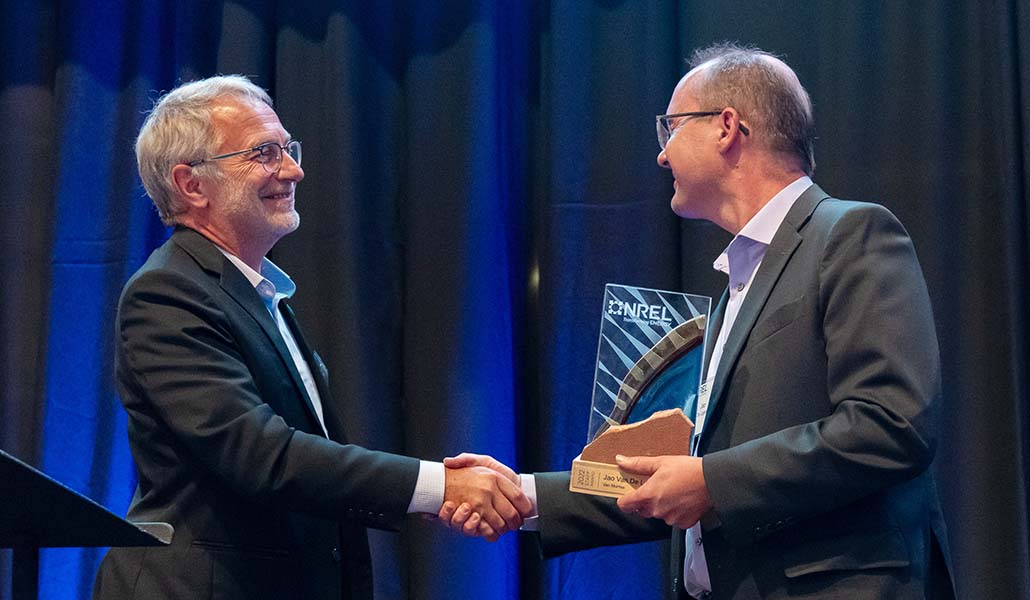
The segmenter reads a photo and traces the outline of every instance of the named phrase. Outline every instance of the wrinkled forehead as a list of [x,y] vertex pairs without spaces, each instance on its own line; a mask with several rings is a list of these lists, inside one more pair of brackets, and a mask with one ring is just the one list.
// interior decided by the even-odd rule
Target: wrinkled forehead
[[217,135],[224,145],[255,145],[268,141],[281,141],[285,131],[277,115],[271,107],[260,101],[236,98],[227,98],[218,101],[213,107],[211,117]]

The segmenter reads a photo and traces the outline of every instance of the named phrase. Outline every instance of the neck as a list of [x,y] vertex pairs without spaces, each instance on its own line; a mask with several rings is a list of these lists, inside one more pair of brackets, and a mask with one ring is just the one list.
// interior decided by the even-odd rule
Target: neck
[[259,244],[252,240],[243,238],[230,232],[221,230],[195,220],[189,221],[184,220],[183,225],[191,228],[225,251],[239,258],[257,272],[261,273],[261,265],[267,253],[271,248],[271,244]]
[[732,181],[726,200],[719,205],[719,213],[713,221],[720,227],[735,236],[774,196],[805,173],[799,170],[785,171],[781,170],[771,172],[757,173],[751,176],[744,175]]
[[261,273],[261,266],[266,253],[249,253],[236,250],[231,247],[227,247],[216,241],[212,240],[217,245],[218,245],[226,251],[238,257],[246,264],[258,273]]

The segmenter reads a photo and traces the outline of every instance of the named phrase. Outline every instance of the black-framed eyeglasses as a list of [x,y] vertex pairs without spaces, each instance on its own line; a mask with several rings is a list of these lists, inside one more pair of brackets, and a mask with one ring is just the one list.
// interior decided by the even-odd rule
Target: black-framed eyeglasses
[[203,159],[199,159],[186,163],[191,168],[207,162],[220,160],[249,153],[255,154],[248,159],[262,165],[266,172],[270,174],[277,174],[281,168],[283,152],[287,153],[299,167],[302,159],[301,144],[300,140],[291,140],[284,145],[274,142],[267,142],[254,147]]
[[[659,144],[661,149],[664,150],[670,138],[674,135],[675,129],[671,124],[671,119],[684,118],[689,118],[713,116],[721,114],[723,110],[715,111],[699,111],[658,115],[656,117],[656,127]],[[746,136],[750,133],[748,128],[741,122],[739,126],[740,131]]]

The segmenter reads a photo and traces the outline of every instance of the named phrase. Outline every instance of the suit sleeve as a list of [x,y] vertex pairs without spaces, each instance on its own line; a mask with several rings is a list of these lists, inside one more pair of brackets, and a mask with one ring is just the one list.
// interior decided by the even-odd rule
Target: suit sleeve
[[[199,284],[180,274],[153,270],[132,281],[123,294],[118,319],[119,375],[125,406],[130,415],[130,434],[142,439],[142,452],[151,452],[147,462],[159,469],[162,461],[192,461],[218,483],[249,500],[338,520],[353,519],[373,527],[396,528],[404,517],[418,475],[418,460],[341,444],[291,428],[261,397],[221,304]],[[141,488],[147,487],[146,474],[141,473]]]
[[[753,540],[807,518],[823,514],[913,478],[923,472],[933,459],[935,444],[931,434],[929,407],[939,393],[939,358],[929,298],[911,241],[901,224],[887,210],[874,204],[846,210],[836,219],[825,239],[816,287],[824,339],[810,342],[825,345],[826,396],[802,398],[782,397],[776,401],[821,403],[828,407],[827,417],[795,426],[704,456],[704,474],[716,509],[729,539]],[[784,373],[770,373],[768,377],[796,378],[804,367],[784,359]]]
[[598,547],[667,539],[671,529],[659,519],[646,519],[626,514],[619,510],[614,499],[569,492],[570,472],[535,473],[539,522],[539,538],[543,555],[547,558],[575,551]]

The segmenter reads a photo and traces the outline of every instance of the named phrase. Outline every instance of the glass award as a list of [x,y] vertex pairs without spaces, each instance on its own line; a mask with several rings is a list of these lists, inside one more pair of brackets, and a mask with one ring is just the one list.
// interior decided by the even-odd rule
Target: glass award
[[702,374],[707,322],[712,299],[703,296],[607,283],[605,290],[586,448],[573,463],[570,491],[616,497],[641,485],[645,480],[622,473],[613,463],[615,454],[651,456],[688,453]]
[[703,365],[705,330],[711,302],[709,297],[613,284],[606,284],[604,297],[587,442],[592,441],[611,426],[642,421],[662,410],[679,408],[693,420]]

